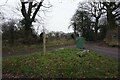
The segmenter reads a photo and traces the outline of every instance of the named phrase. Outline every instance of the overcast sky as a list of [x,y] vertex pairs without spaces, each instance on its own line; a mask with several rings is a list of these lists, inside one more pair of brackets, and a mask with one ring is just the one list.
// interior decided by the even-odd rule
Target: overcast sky
[[[45,25],[44,25],[47,30],[50,31],[58,31],[69,32],[73,32],[73,31],[72,29],[68,29],[68,27],[70,24],[70,20],[72,16],[72,14],[73,16],[77,8],[79,2],[83,0],[50,0],[50,2],[53,6],[54,7],[50,8],[50,11],[45,14],[47,15],[45,20],[43,21],[45,21]],[[2,9],[3,12],[6,12],[5,16],[12,17],[10,18],[14,18],[18,17],[19,19],[19,15],[14,13],[14,12],[10,10],[15,9],[16,5],[17,7],[19,2],[20,4],[20,0],[8,0],[7,5],[6,3],[7,7],[8,8],[4,7],[4,10]],[[4,4],[6,0],[0,0],[0,5],[3,5]]]

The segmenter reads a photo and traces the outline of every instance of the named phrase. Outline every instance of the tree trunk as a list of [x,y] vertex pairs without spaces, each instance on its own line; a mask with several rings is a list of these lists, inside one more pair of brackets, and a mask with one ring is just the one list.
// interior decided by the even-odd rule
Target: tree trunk
[[97,41],[98,37],[98,23],[99,19],[97,18],[96,17],[95,28],[95,41]]
[[109,8],[108,7],[107,14],[107,19],[109,27],[109,29],[115,29],[116,27],[115,18],[113,14],[112,15],[112,10]]
[[24,28],[25,35],[24,36],[24,43],[26,44],[30,43],[32,36],[32,28],[31,30],[32,23],[30,22],[26,22]]

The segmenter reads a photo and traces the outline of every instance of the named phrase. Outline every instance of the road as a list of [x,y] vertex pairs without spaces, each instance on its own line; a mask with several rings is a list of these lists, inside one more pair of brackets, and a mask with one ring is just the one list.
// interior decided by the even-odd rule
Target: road
[[[86,49],[92,50],[100,54],[114,58],[119,59],[120,61],[120,56],[118,52],[118,48],[102,47],[97,45],[98,44],[91,43],[87,43],[85,46]],[[27,51],[29,52],[27,52],[21,51],[23,52],[9,53],[3,53],[2,56],[5,57],[13,56],[26,55],[33,53],[34,52]],[[76,46],[75,45],[71,45],[69,46],[62,46],[55,48],[51,48],[47,50],[50,51],[51,51],[63,48],[76,48]],[[34,51],[37,52],[41,52],[42,50],[41,51],[39,50]]]
[[96,45],[98,44],[88,44],[84,47],[86,47],[86,49],[92,50],[100,54],[114,58],[119,59],[120,61],[119,49],[117,48],[105,47],[101,46],[103,47]]

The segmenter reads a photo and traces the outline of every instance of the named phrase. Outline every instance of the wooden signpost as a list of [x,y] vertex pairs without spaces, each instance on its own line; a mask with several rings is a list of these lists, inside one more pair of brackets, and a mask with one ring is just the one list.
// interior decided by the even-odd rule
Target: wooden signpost
[[46,40],[45,29],[43,25],[43,49],[44,55],[46,52]]

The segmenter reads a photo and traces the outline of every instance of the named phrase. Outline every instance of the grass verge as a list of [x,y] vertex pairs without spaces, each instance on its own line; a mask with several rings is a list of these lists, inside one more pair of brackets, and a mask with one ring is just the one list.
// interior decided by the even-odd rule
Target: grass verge
[[85,54],[85,55],[80,57],[79,54],[81,54],[82,49],[64,49],[62,50],[54,51],[47,53],[43,55],[40,55],[43,53],[36,53],[31,55],[25,56],[13,57],[3,58],[2,62],[3,62],[2,66],[3,74],[12,74],[14,78],[15,76],[22,77],[34,77],[51,78],[72,78],[103,78],[107,77],[112,78],[116,78],[118,74],[118,64],[119,64],[117,60],[115,60],[108,58],[104,56],[99,55],[92,51],[89,51],[91,52]]

